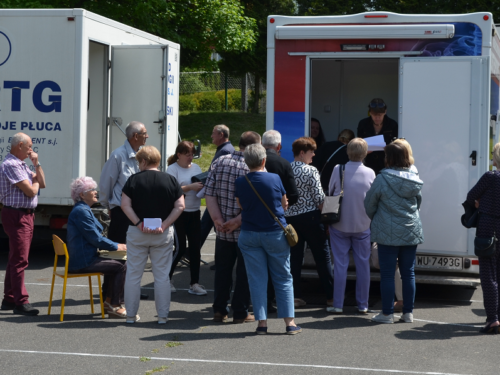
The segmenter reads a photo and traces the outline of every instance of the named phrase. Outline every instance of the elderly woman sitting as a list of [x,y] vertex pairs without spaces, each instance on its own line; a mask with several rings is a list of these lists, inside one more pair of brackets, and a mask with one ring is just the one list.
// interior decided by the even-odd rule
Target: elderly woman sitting
[[75,205],[68,218],[67,231],[67,239],[69,258],[68,269],[70,273],[80,273],[101,272],[109,279],[104,283],[107,284],[105,307],[109,317],[126,318],[126,312],[122,305],[124,301],[124,287],[126,271],[126,264],[122,261],[110,259],[99,258],[97,249],[126,251],[126,245],[113,242],[101,235],[103,228],[93,214],[90,207],[97,202],[97,183],[90,177],[80,177],[71,183],[71,196],[74,201]]

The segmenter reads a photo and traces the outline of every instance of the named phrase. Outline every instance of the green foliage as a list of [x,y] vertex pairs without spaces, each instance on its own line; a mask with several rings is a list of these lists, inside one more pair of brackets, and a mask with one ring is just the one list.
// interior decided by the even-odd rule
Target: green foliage
[[205,92],[202,93],[193,94],[197,101],[197,111],[221,111],[221,102],[214,92]]
[[183,345],[182,343],[178,342],[169,342],[165,344],[165,348],[166,347],[170,348],[179,346]]
[[[230,140],[236,149],[241,135],[244,131],[252,130],[257,132],[262,135],[265,130],[265,115],[239,112],[205,112],[181,113],[179,117],[179,132],[183,140],[187,140],[200,139],[202,146],[202,158],[193,160],[203,171],[207,170],[216,151],[216,146],[212,143],[211,134],[214,126],[218,124],[226,124],[230,129]],[[173,337],[171,341],[179,341],[179,337]]]
[[213,50],[237,52],[252,49],[257,39],[256,23],[254,19],[245,16],[238,0],[140,0],[109,0],[105,1],[85,0],[42,0],[38,1],[22,0],[1,0],[0,8],[82,8],[133,27],[181,44],[183,64],[212,70],[217,64],[209,59]]
[[[228,110],[238,111],[241,110],[241,90],[233,89],[228,89]],[[225,90],[221,90],[216,92],[216,96],[218,97],[221,102],[221,111],[225,110]]]
[[364,0],[360,1],[352,0],[297,0],[299,15],[340,15],[353,14],[371,11],[386,11],[404,14],[451,14],[468,13],[485,11],[492,12],[494,20],[500,19],[500,0],[487,1],[483,0],[476,1],[456,0],[458,1],[442,0],[429,1],[425,0]]
[[251,109],[256,107],[257,105],[258,107],[258,102],[256,105],[256,101],[267,98],[266,97],[266,93],[265,91],[261,92],[257,100],[255,93],[255,92],[256,91],[252,90],[249,92],[248,107]]
[[142,356],[138,359],[142,362],[146,362],[151,360],[151,358],[149,357]]
[[181,95],[196,92],[207,91],[207,87],[205,85],[200,79],[198,74],[182,74],[180,79],[179,86],[179,91]]
[[180,95],[179,98],[179,111],[195,111],[196,109],[197,104],[192,95]]

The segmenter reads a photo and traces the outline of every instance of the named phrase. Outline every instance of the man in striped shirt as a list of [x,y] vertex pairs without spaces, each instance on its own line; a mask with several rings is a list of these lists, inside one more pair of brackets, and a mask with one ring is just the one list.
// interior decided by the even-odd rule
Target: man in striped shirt
[[[39,189],[45,188],[45,177],[36,153],[32,149],[32,139],[24,133],[17,133],[11,139],[11,150],[0,166],[0,201],[3,205],[1,212],[2,225],[9,238],[9,256],[5,274],[4,289],[4,296],[1,306],[1,310],[13,310],[14,314],[33,316],[38,314],[39,310],[33,308],[28,301],[28,295],[24,283],[24,271],[28,265],[28,258],[34,227],[34,210],[38,204],[37,196]],[[29,157],[36,171],[32,172],[24,161]]]

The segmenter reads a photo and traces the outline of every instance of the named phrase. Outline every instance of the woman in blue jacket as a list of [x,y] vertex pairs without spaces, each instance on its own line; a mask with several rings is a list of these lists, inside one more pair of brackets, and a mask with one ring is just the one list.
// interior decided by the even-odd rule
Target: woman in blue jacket
[[103,227],[97,220],[91,210],[91,206],[98,202],[97,195],[97,183],[90,177],[80,177],[71,183],[71,196],[76,204],[69,215],[67,227],[67,243],[69,259],[68,269],[70,273],[81,273],[100,272],[105,275],[107,288],[104,292],[106,296],[105,307],[109,317],[126,318],[126,311],[122,306],[124,302],[124,287],[127,263],[119,260],[100,258],[96,250],[126,250],[126,245],[116,243],[102,236]]
[[378,248],[381,280],[380,284],[382,299],[382,312],[372,317],[373,321],[383,323],[393,323],[395,285],[394,276],[397,263],[399,265],[403,286],[403,314],[400,321],[411,323],[413,319],[413,309],[415,294],[415,282],[414,269],[417,245],[423,243],[423,234],[419,211],[422,199],[421,194],[423,183],[416,174],[410,170],[411,164],[407,148],[397,143],[392,143],[385,147],[385,169],[377,176],[368,192],[364,202],[366,213],[371,220],[371,241],[378,243]]

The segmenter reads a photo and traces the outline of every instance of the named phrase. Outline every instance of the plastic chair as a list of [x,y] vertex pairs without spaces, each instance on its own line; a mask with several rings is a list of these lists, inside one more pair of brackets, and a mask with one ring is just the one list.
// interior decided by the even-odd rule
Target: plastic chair
[[[101,310],[101,313],[103,320],[105,317],[101,286],[101,277],[102,273],[95,272],[97,273],[68,274],[68,269],[69,257],[66,244],[57,236],[53,234],[53,244],[55,253],[55,257],[51,290],[48,311],[49,316],[51,312],[51,308],[55,278],[57,276],[64,279],[63,288],[61,308],[60,319],[61,323],[63,320],[67,279],[71,278],[88,277],[91,306],[91,312],[94,313],[94,306],[91,276],[97,276],[98,281]],[[64,272],[57,272],[57,266],[58,256],[65,256],[65,265]]]

